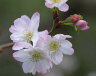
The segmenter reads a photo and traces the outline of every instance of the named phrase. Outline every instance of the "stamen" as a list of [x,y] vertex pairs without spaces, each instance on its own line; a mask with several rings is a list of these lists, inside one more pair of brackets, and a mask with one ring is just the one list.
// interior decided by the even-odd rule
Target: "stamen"
[[37,51],[33,51],[28,53],[33,57],[31,58],[35,61],[40,61],[38,60],[42,59],[42,57],[41,52]]
[[25,39],[29,42],[30,42],[33,35],[31,32],[26,32],[25,35]]
[[50,46],[50,50],[54,52],[57,52],[60,46],[57,42],[53,41],[48,45]]
[[52,0],[54,3],[58,3],[62,1],[60,0]]

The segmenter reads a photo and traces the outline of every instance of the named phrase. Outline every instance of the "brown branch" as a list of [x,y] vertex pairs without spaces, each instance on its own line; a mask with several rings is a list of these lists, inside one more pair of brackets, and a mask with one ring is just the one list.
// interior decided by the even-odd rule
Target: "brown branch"
[[0,52],[4,52],[2,51],[6,48],[10,48],[9,47],[13,46],[14,43],[12,41],[11,43],[7,43],[7,44],[0,45]]
[[52,14],[53,18],[53,25],[50,31],[49,32],[50,35],[55,29],[60,27],[59,24],[60,26],[59,21],[60,21],[58,11],[55,7]]

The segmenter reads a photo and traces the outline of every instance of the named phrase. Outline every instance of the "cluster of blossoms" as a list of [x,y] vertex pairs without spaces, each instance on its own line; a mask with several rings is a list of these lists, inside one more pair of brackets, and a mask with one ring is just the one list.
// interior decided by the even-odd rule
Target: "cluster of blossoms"
[[10,36],[14,43],[15,43],[12,48],[13,50],[17,50],[14,54],[13,52],[13,57],[18,61],[23,62],[22,66],[23,70],[25,73],[29,73],[36,74],[36,72],[41,73],[46,73],[51,67],[52,69],[53,64],[57,65],[61,63],[63,58],[63,54],[72,55],[74,52],[74,50],[73,50],[71,42],[67,40],[67,38],[71,38],[71,36],[69,35],[58,34],[52,37],[53,36],[49,35],[48,31],[46,30],[39,32],[38,31],[39,23],[40,19],[40,15],[37,11],[32,17],[30,20],[26,15],[25,17],[25,15],[20,18],[19,18],[14,21],[14,25],[11,26],[9,30],[13,34]]
[[[67,18],[68,23],[67,21],[68,25],[71,20],[71,22],[73,27],[75,27],[76,31],[78,29],[83,30],[87,30],[91,27],[88,26],[88,22],[82,19],[84,18],[80,15],[76,14],[73,14],[75,15],[71,15],[71,16]],[[65,3],[69,0],[45,0],[45,6],[48,8],[52,8],[52,9],[56,8],[63,12],[67,12],[69,8],[68,4]],[[65,22],[66,21],[63,22],[64,24]],[[73,23],[74,23],[74,24],[73,25]],[[65,25],[66,25],[67,24],[65,24]],[[73,26],[74,25],[76,26]]]
[[[76,14],[70,16],[63,22],[66,23],[68,23],[70,25],[71,23],[71,26],[75,27],[77,29],[83,30],[87,30],[91,27],[88,26],[88,22],[85,20],[83,20],[83,16]],[[66,25],[67,24],[65,24],[65,25]]]
[[87,30],[91,27],[88,26],[88,22],[82,19],[84,18],[80,15],[75,14],[75,15],[72,16],[72,21],[75,22],[76,27],[81,30]]
[[[47,30],[46,30],[39,32],[38,30],[40,19],[40,15],[37,11],[36,13],[34,13],[31,19],[28,16],[24,15],[14,21],[14,25],[11,26],[9,30],[10,30],[11,34],[12,33],[10,37],[12,41],[13,39],[14,44],[12,48],[13,50],[17,50],[14,54],[13,52],[13,57],[18,61],[22,62],[23,63],[22,66],[24,73],[29,73],[36,74],[36,72],[44,74],[45,73],[51,68],[52,68],[53,64],[57,65],[61,63],[63,59],[63,54],[70,55],[72,55],[74,52],[74,48],[73,50],[71,42],[66,39],[69,38],[73,38],[69,35],[57,34],[55,36],[51,36]],[[89,29],[88,23],[84,20],[83,21],[83,17],[80,15],[74,14],[76,15],[72,15],[63,21],[61,21],[58,19],[58,15],[57,10],[56,12],[55,10],[55,14],[53,17],[55,23],[55,27],[56,27],[63,24],[64,25],[70,25],[74,27],[75,24],[75,28],[82,30],[86,30]],[[68,11],[69,7],[66,3],[68,1],[66,0],[46,0],[45,3],[46,7],[51,8],[56,8],[56,10],[59,9],[59,10],[64,12]],[[54,17],[55,16],[56,14],[56,17]],[[59,20],[56,20],[57,19]]]

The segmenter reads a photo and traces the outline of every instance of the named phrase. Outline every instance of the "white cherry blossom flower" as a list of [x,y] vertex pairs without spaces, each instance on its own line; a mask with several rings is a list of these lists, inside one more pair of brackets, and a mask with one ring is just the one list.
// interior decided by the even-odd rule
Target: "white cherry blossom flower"
[[12,34],[10,37],[12,41],[13,39],[13,42],[31,42],[31,40],[34,44],[33,45],[34,47],[38,39],[38,30],[40,18],[40,14],[37,12],[35,13],[34,13],[31,19],[29,17],[25,15],[21,16],[21,18],[19,18],[14,21],[14,25],[11,26],[10,29],[9,29]]
[[66,41],[66,38],[70,38],[72,37],[68,35],[58,34],[53,37],[49,36],[48,37],[44,44],[44,48],[47,52],[48,51],[49,54],[54,64],[58,65],[59,64],[60,64],[63,58],[63,54],[72,55],[74,52],[74,50],[73,50],[71,42],[70,43],[67,39]]
[[23,62],[22,66],[24,73],[29,73],[36,74],[36,72],[44,74],[45,73],[51,68],[52,68],[52,64],[50,58],[47,53],[42,50],[44,49],[38,48],[34,47],[36,48],[31,47],[27,49],[23,49],[14,53],[13,52],[13,57],[18,61]]
[[68,11],[69,7],[66,3],[68,0],[45,0],[46,2],[45,1],[45,6],[48,8],[52,8],[56,7],[61,11],[65,12]]

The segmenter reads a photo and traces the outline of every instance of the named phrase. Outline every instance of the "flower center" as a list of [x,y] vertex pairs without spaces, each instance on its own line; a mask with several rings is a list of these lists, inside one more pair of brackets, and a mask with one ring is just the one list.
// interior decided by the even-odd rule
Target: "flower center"
[[32,56],[33,61],[40,61],[38,60],[42,59],[42,57],[41,52],[37,51],[33,51],[28,53]]
[[57,3],[61,2],[61,0],[51,0],[52,2]]
[[33,35],[31,32],[26,32],[25,35],[25,39],[29,42],[30,42]]
[[50,50],[54,52],[57,52],[60,46],[57,42],[53,41],[48,45],[50,46]]

